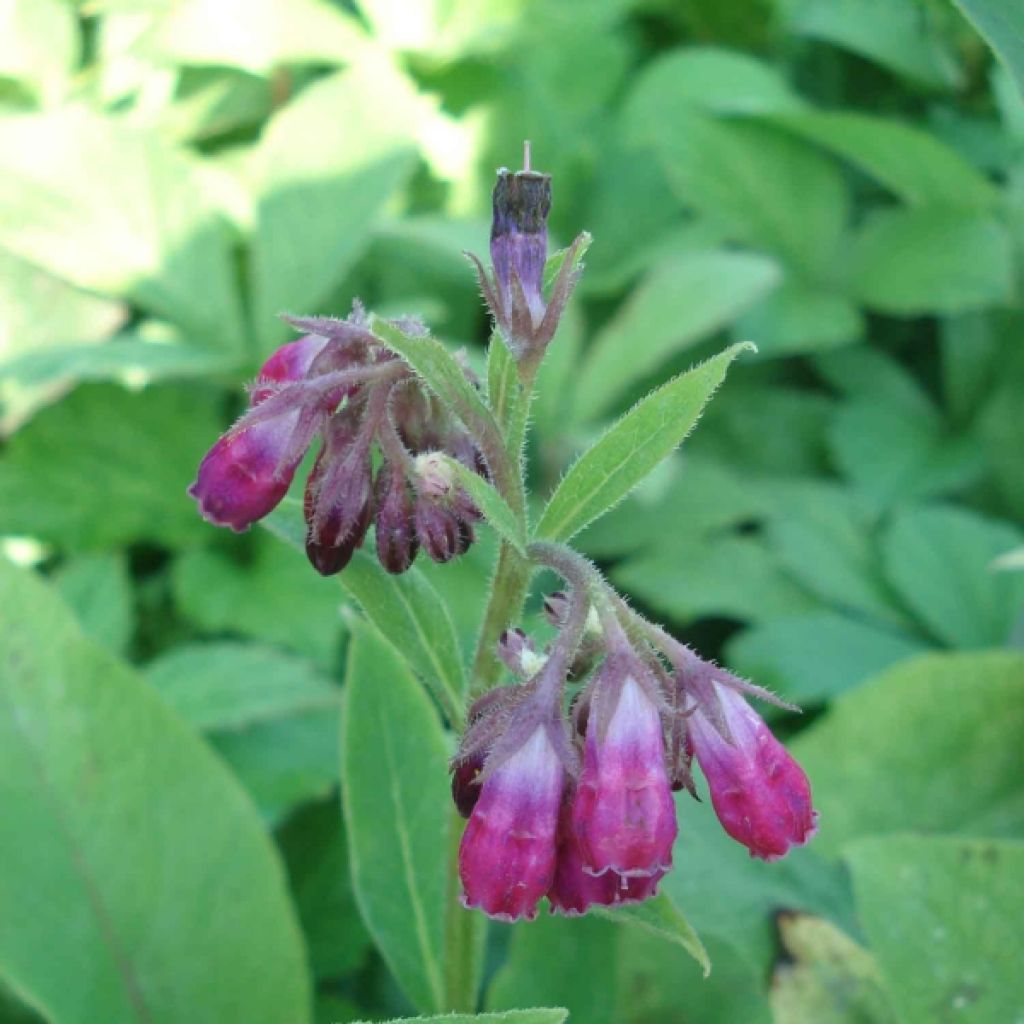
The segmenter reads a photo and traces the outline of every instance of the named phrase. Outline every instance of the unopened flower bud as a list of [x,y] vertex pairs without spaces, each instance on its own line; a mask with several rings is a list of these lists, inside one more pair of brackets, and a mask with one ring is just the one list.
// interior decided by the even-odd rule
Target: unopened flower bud
[[273,510],[286,494],[309,440],[306,436],[298,444],[295,437],[302,432],[303,418],[300,410],[290,410],[281,415],[250,424],[243,421],[218,440],[203,459],[188,493],[197,500],[200,512],[209,522],[241,532]]
[[516,677],[526,678],[534,676],[547,660],[546,655],[537,651],[534,642],[522,629],[515,628],[503,631],[498,644],[498,655],[500,659]]
[[416,472],[416,488],[418,493],[435,503],[446,503],[454,496],[456,488],[454,470],[443,455],[438,452],[429,452],[416,457],[414,464]]
[[537,324],[543,316],[544,304],[542,292],[543,274],[547,253],[547,220],[551,205],[551,176],[531,171],[512,172],[501,169],[493,193],[493,215],[490,246],[492,265],[504,308],[511,311],[518,302],[524,300],[531,319]]
[[369,447],[356,434],[357,427],[351,418],[336,414],[330,425],[328,436],[307,481],[304,508],[307,527],[306,551],[312,565],[323,575],[331,575],[341,571],[350,561],[354,552],[362,543],[370,523],[372,507],[371,460]]
[[750,854],[770,861],[784,856],[792,846],[803,845],[817,830],[817,814],[813,808],[810,787],[806,774],[742,696],[731,688],[713,683],[721,720],[731,739],[726,739],[713,722],[714,715],[699,703],[688,721],[689,735],[700,766],[707,780],[714,809],[725,831],[750,850]]
[[275,392],[274,386],[300,380],[306,376],[315,360],[329,342],[326,338],[310,334],[277,348],[262,366],[257,377],[257,384],[250,393],[250,403],[254,406],[259,404]]
[[404,572],[412,565],[418,551],[419,545],[414,519],[415,504],[403,468],[386,463],[378,471],[376,483],[376,542],[378,557],[383,567],[390,573],[397,574]]

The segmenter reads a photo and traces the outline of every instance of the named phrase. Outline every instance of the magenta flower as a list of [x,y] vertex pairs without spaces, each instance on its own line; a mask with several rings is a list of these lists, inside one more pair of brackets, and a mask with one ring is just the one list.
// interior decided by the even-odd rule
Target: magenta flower
[[461,841],[458,866],[464,890],[463,903],[467,908],[478,908],[500,920],[533,919],[538,902],[551,886],[556,864],[556,830],[566,771],[545,726],[539,723],[520,748],[485,777]]
[[188,493],[197,500],[201,514],[210,522],[241,532],[274,509],[286,493],[307,446],[295,441],[300,431],[301,412],[294,410],[249,425],[242,422],[219,439],[203,459]]
[[665,871],[659,871],[650,876],[622,876],[610,870],[601,875],[595,876],[586,870],[579,840],[573,825],[574,794],[570,794],[563,802],[559,818],[557,863],[553,882],[547,894],[552,912],[570,916],[581,916],[592,906],[608,906],[640,902],[656,894],[658,884]]
[[698,762],[707,779],[714,809],[725,831],[749,849],[752,855],[773,861],[785,855],[791,847],[805,844],[816,832],[817,813],[813,809],[809,782],[803,771],[741,694],[716,682],[713,687],[721,710],[721,720],[731,737],[730,743],[714,725],[707,709],[698,702],[696,710],[688,720],[689,734]]
[[634,667],[609,657],[594,686],[585,742],[583,767],[573,808],[573,825],[580,843],[585,871],[597,876],[609,871],[625,876],[652,876],[670,867],[672,846],[677,832],[675,808],[666,767],[663,731],[659,709],[644,685],[631,671]]
[[251,405],[257,405],[275,392],[273,385],[301,380],[307,375],[314,361],[328,343],[328,338],[310,334],[279,347],[267,360],[260,369],[257,379],[257,385],[251,391]]

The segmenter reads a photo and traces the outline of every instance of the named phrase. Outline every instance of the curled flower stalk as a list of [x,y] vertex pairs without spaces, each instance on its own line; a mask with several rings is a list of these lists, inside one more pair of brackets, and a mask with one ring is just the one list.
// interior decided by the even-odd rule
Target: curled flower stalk
[[[367,316],[358,302],[348,318],[285,317],[301,335],[270,355],[250,390],[248,408],[203,459],[190,492],[207,520],[240,532],[270,513],[285,497],[310,449],[318,446],[302,488],[306,557],[323,576],[343,573],[364,545],[392,578],[391,609],[408,611],[430,589],[414,569],[418,558],[445,563],[466,554],[484,519],[500,534],[501,548],[481,619],[466,708],[454,687],[441,700],[448,726],[462,731],[451,765],[451,796],[464,827],[452,832],[447,929],[453,965],[472,960],[472,927],[456,926],[464,907],[504,921],[532,919],[546,901],[551,912],[569,916],[651,899],[674,864],[673,849],[701,787],[697,765],[723,830],[753,856],[773,861],[812,838],[817,824],[808,778],[747,700],[783,701],[712,663],[633,610],[606,582],[597,567],[562,541],[594,518],[588,506],[625,463],[617,447],[609,470],[601,462],[590,492],[576,479],[573,501],[589,514],[564,532],[529,523],[526,468],[520,459],[534,382],[578,277],[589,237],[583,232],[553,263],[548,258],[547,218],[552,200],[551,179],[527,166],[519,172],[500,170],[494,191],[489,270],[472,256],[495,330],[485,389],[462,357],[449,352],[415,319],[380,321]],[[543,615],[555,637],[544,645],[522,613],[530,581],[539,569],[553,570],[565,585],[543,598]],[[413,670],[428,678],[407,648],[408,626],[396,626],[392,641]],[[451,1005],[473,1006],[473,992],[465,989]],[[654,426],[660,431],[667,413],[658,405]],[[566,475],[582,473],[589,452]],[[472,968],[465,968],[461,984],[472,986]]]

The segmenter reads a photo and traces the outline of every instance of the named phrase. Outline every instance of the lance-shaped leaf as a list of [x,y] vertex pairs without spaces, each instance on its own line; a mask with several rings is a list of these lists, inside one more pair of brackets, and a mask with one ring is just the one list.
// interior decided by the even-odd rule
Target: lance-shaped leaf
[[[399,576],[386,573],[374,557],[364,551],[357,551],[349,565],[337,578],[349,595],[354,598],[381,633],[429,688],[455,727],[461,726],[466,681],[457,635],[446,604],[431,583],[414,567]],[[278,537],[302,550],[306,533],[298,500],[287,498],[262,524]]]
[[342,796],[349,841],[354,892],[363,918],[390,969],[412,1003],[422,1011],[441,1011],[444,1007],[445,950],[444,945],[450,806],[447,765],[449,746],[435,709],[396,652],[365,624],[355,623],[350,647],[342,730]]
[[744,342],[732,346],[713,358],[674,378],[647,396],[622,417],[587,451],[570,468],[547,505],[536,531],[539,538],[565,541],[617,504],[680,444],[693,427],[705,405],[724,378],[730,364],[742,351],[755,350],[751,343]]
[[54,1024],[94,1020],[106,1024],[247,1021],[257,1024],[308,1020],[310,996],[302,941],[280,863],[252,805],[218,758],[131,668],[84,637],[70,612],[39,579],[0,560],[0,808],[0,975]]

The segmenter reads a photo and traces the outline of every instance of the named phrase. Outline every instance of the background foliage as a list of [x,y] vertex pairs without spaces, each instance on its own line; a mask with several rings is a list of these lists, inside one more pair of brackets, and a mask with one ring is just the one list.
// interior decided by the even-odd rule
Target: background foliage
[[[638,605],[726,664],[809,709],[800,721],[779,720],[810,774],[823,818],[819,839],[781,864],[754,863],[719,831],[707,807],[686,803],[669,895],[700,932],[714,967],[710,977],[664,936],[602,916],[490,929],[483,991],[489,1021],[559,1022],[563,1007],[581,1024],[1022,1021],[1019,956],[1024,940],[1024,573],[1024,314],[1024,15],[1012,0],[855,0],[357,0],[2,0],[0,27],[0,534],[9,562],[0,560],[0,1021],[329,1022],[444,1009],[444,874],[450,823],[445,770],[452,739],[401,655],[416,654],[435,695],[463,685],[455,651],[470,651],[495,544],[489,536],[454,566],[426,566],[414,601],[391,607],[372,563],[357,560],[338,582],[315,577],[298,552],[263,530],[237,538],[203,524],[184,491],[204,450],[241,407],[241,384],[288,333],[278,311],[344,313],[355,295],[380,313],[423,312],[439,337],[479,358],[488,327],[461,249],[485,250],[493,168],[516,162],[524,136],[555,183],[554,231],[563,243],[585,226],[594,236],[585,278],[542,375],[531,454],[537,496],[548,494],[575,453],[650,386],[736,339],[755,340],[681,453],[576,539]],[[392,645],[353,611],[352,597],[392,628]]]

